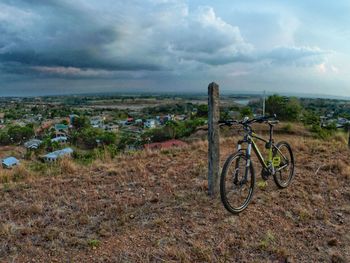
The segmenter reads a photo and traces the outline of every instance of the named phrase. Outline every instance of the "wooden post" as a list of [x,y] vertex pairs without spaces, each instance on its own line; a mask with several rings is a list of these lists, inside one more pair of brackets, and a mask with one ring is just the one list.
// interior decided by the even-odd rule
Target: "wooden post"
[[219,85],[213,82],[208,87],[208,183],[209,195],[216,196],[219,191],[219,174],[220,170],[219,163],[220,159],[219,134],[219,127],[218,122],[220,117],[219,102]]
[[347,132],[348,140],[347,144],[349,149],[350,149],[350,123],[346,123],[344,126],[344,131]]

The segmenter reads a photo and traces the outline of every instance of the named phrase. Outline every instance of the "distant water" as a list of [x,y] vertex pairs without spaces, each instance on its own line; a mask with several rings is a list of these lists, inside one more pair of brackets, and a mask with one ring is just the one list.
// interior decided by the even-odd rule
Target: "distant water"
[[250,100],[251,99],[234,99],[234,103],[235,102],[242,105],[248,105],[248,104]]

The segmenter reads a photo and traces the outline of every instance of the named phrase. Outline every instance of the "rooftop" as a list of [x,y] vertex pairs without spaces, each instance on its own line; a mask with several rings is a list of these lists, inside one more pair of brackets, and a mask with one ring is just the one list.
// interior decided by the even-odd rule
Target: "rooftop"
[[16,165],[19,163],[19,160],[14,157],[8,157],[2,160],[2,164],[9,167]]
[[68,147],[69,148],[66,148],[52,152],[45,155],[44,154],[44,158],[52,159],[56,159],[62,156],[70,154],[74,152],[73,149]]

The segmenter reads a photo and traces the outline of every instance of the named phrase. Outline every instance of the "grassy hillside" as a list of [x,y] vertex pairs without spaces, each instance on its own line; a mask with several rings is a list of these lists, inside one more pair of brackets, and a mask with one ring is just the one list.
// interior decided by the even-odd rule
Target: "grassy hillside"
[[[272,179],[268,181],[268,185],[258,184],[252,201],[247,210],[236,217],[225,211],[220,201],[207,196],[207,142],[195,142],[184,148],[151,152],[141,152],[95,162],[87,166],[82,166],[65,159],[53,173],[46,172],[41,176],[35,175],[24,168],[6,173],[8,183],[0,184],[0,262],[25,262],[33,260],[39,262],[228,262],[350,262],[350,152],[344,144],[344,138],[339,135],[328,141],[320,141],[308,136],[295,134],[276,134],[276,140],[288,140],[294,149],[296,160],[296,176],[290,187],[284,190],[277,189]],[[234,147],[236,138],[222,139],[222,162]],[[255,161],[256,175],[260,179],[260,167]],[[16,173],[20,175],[13,183],[13,177]]]

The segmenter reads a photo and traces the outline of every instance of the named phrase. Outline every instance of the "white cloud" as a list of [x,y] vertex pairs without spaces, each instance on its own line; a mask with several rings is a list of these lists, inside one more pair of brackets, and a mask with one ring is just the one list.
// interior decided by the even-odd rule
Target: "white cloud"
[[318,47],[314,47],[302,46],[299,47],[295,46],[285,46],[279,47],[274,48],[265,54],[264,53],[261,57],[270,61],[275,64],[284,65],[289,65],[309,67],[314,65],[319,64],[325,60],[327,56],[331,55],[333,52],[331,51],[323,50]]
[[339,72],[339,68],[334,65],[333,65],[328,62],[322,62],[324,63],[317,64],[315,67],[316,71],[321,74],[338,74]]

